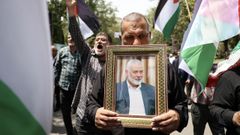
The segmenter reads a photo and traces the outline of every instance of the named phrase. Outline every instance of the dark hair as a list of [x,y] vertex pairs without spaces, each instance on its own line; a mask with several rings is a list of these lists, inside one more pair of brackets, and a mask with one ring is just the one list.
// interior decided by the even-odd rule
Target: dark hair
[[110,35],[108,33],[104,32],[99,32],[96,36],[96,37],[99,36],[103,36],[107,37],[110,44],[112,44],[112,39]]
[[123,33],[122,25],[124,21],[137,21],[143,19],[144,19],[147,24],[147,30],[149,30],[149,23],[145,16],[141,14],[136,12],[131,12],[133,13],[130,13],[123,18],[121,24],[120,28],[121,26],[121,33]]

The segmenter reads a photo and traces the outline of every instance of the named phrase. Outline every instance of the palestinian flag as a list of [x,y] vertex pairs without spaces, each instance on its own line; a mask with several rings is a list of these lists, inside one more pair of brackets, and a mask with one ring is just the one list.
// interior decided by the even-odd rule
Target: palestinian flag
[[220,76],[225,72],[228,70],[232,69],[238,66],[240,66],[240,41],[239,41],[235,48],[234,48],[229,56],[229,58],[225,60],[218,63],[217,68],[215,72],[209,76],[207,84],[207,87],[215,87],[217,82],[218,81]]
[[206,85],[208,78],[209,73],[212,67],[213,62],[218,46],[218,42],[228,39],[240,33],[239,24],[239,0],[220,0],[222,1],[214,0],[196,0],[193,19],[189,25],[187,30],[185,33],[183,41],[181,47],[182,48],[181,53],[182,60],[180,64],[180,68],[184,70],[194,77],[201,85],[202,89],[204,89]]
[[51,130],[52,114],[53,90],[53,75],[52,71],[53,62],[51,58],[51,54],[50,31],[49,27],[47,3],[45,0],[34,1],[30,0],[25,0],[21,1],[17,0],[3,1],[0,6],[0,14],[1,18],[0,29],[1,41],[0,58],[1,64],[0,69],[0,135],[45,135],[49,134]]
[[99,28],[100,28],[100,24],[99,24],[97,16],[96,16],[86,4],[84,1],[85,0],[78,0],[77,3],[78,7],[77,5],[78,19],[79,20],[80,28],[81,32],[84,38],[85,39],[89,38],[89,37],[98,32]]
[[163,33],[164,37],[166,38],[170,38],[171,34],[172,33],[175,26],[178,20],[179,14],[180,13],[179,0],[160,0],[155,13],[154,22],[154,28],[158,30]]

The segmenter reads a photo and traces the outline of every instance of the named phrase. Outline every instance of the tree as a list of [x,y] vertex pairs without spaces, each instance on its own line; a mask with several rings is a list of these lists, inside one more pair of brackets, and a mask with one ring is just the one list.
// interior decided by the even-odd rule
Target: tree
[[50,0],[48,3],[49,14],[50,28],[51,32],[52,44],[55,43],[59,43],[64,44],[64,32],[63,28],[65,27],[66,23],[66,20],[65,22],[63,21],[65,17],[65,21],[66,19],[66,5],[65,1],[55,0]]
[[[109,33],[112,38],[114,39],[113,37],[114,32],[119,31],[119,24],[117,23],[115,11],[116,13],[117,9],[113,8],[112,7],[111,3],[106,3],[105,0],[85,0],[86,4],[92,9],[98,18],[101,26],[100,31],[103,31]],[[118,41],[114,40],[112,41],[115,43]],[[90,38],[90,40],[92,39],[94,38]]]
[[[50,22],[52,42],[55,43],[64,43],[64,40],[67,36],[68,31],[66,11],[66,1],[64,0],[50,0],[50,2],[48,2],[48,6],[50,15]],[[85,0],[85,2],[96,15],[98,18],[101,26],[100,31],[103,31],[109,33],[113,38],[113,34],[115,31],[119,31],[119,24],[117,24],[115,12],[116,12],[116,9],[112,8],[111,3],[107,3],[103,0]],[[92,37],[88,39],[88,43],[89,41],[90,45],[94,38]]]

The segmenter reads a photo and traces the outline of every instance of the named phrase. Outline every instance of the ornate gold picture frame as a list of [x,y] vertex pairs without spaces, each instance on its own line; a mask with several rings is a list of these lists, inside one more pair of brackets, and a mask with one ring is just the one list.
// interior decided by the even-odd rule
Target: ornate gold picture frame
[[[167,68],[166,45],[141,45],[137,46],[131,45],[115,45],[113,46],[108,46],[107,51],[105,79],[104,104],[104,108],[109,110],[114,111],[119,113],[119,119],[124,127],[141,128],[151,128],[151,119],[155,116],[163,113],[167,111],[167,106],[168,102],[167,97]],[[135,93],[135,87],[131,87],[131,81],[127,81],[127,78],[130,78],[132,74],[129,73],[129,65],[130,61],[134,61],[141,64],[139,72],[140,75],[136,75],[139,80],[134,81],[137,83],[136,88],[141,94],[134,94],[129,90],[133,90]],[[149,94],[152,90],[154,94]],[[134,78],[134,74],[132,77]]]

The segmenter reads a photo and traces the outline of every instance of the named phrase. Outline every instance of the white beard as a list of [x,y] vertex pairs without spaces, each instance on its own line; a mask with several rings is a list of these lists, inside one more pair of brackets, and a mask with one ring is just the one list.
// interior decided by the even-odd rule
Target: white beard
[[102,51],[102,52],[95,51],[95,54],[99,56],[101,56],[105,54],[106,53]]
[[130,82],[135,85],[140,85],[142,82],[142,78],[141,80],[137,80],[129,76],[128,77],[129,82]]

